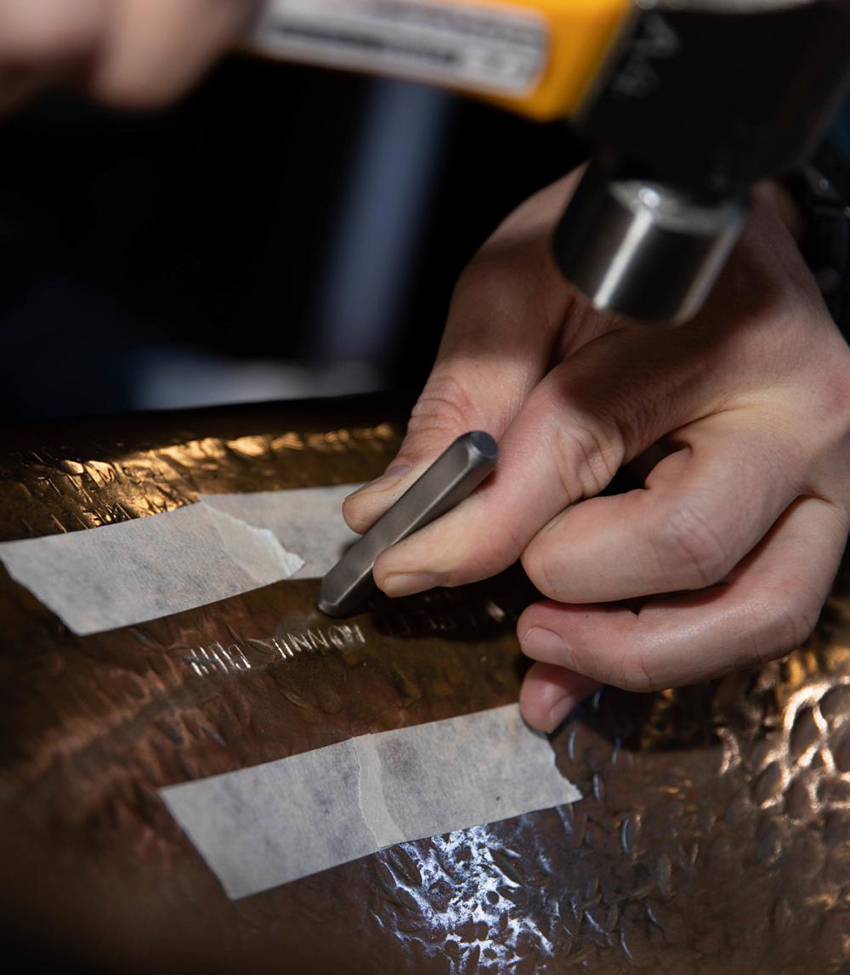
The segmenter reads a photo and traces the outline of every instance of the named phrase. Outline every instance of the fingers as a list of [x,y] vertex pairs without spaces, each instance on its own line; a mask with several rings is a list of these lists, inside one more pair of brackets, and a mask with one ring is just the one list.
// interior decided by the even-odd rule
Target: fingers
[[[408,434],[397,459],[384,477],[348,499],[344,514],[351,527],[363,533],[456,436],[478,426],[499,439],[522,406],[534,384],[553,363],[573,355],[616,326],[612,318],[592,310],[565,287],[548,253],[552,228],[581,173],[575,173],[532,198],[507,219],[474,259],[457,286],[437,363],[411,419]],[[774,254],[767,263],[759,257],[767,241],[782,235],[783,228],[764,205],[757,206],[737,250],[699,321],[677,331],[644,326],[642,355],[656,372],[672,375],[666,388],[685,394],[689,383],[731,394],[747,384],[752,388],[752,368],[771,382],[770,364],[777,358],[763,342],[750,340],[750,335],[787,333],[779,324],[813,317],[810,307],[782,308],[773,268],[782,264]],[[608,390],[610,376],[603,372],[585,377],[585,398],[591,406],[596,394]],[[691,368],[682,369],[676,358],[691,355]],[[795,277],[794,267],[780,267],[785,279]],[[663,400],[651,406],[663,410]]]
[[101,31],[109,0],[1,0],[0,5],[0,64],[36,70],[46,67],[53,68],[57,63],[68,62],[92,50]]
[[373,573],[380,588],[393,597],[436,585],[459,585],[494,575],[516,560],[539,530],[569,505],[598,493],[608,484],[622,463],[635,457],[663,435],[689,421],[710,399],[710,389],[706,391],[698,341],[695,348],[688,345],[699,332],[694,326],[689,333],[674,333],[662,340],[657,333],[634,325],[600,335],[559,365],[540,382],[502,438],[498,468],[493,478],[458,508],[380,556]]
[[[0,76],[24,70],[28,87],[35,91],[41,86],[33,81],[42,72],[46,84],[86,68],[91,94],[121,107],[155,107],[182,94],[200,75],[210,62],[236,38],[256,10],[256,0],[0,0]],[[27,91],[17,82],[12,93],[0,95],[0,104],[16,104]]]
[[522,714],[527,723],[537,729],[548,733],[554,730],[577,704],[599,687],[599,682],[580,674],[573,673],[559,666],[543,663],[535,663],[525,676],[521,690],[520,703]]
[[125,107],[154,107],[180,95],[194,82],[220,52],[236,38],[257,7],[253,0],[121,0],[113,5],[104,38],[89,84],[94,95],[108,102]]
[[706,591],[649,601],[636,613],[622,606],[568,605],[545,602],[529,607],[519,619],[518,630],[524,652],[533,658],[626,689],[645,691],[708,679],[737,668],[761,664],[797,647],[812,631],[839,564],[847,535],[847,516],[843,509],[816,498],[800,499],[788,510],[757,550],[734,571],[727,582]]
[[548,251],[551,229],[577,179],[575,174],[549,187],[526,202],[502,224],[473,260],[457,284],[435,368],[410,418],[407,434],[398,455],[385,476],[350,497],[343,508],[346,519],[353,530],[364,532],[459,434],[480,428],[499,439],[547,368],[557,338],[573,296],[561,278]]
[[740,409],[715,415],[676,433],[681,449],[667,456],[647,477],[645,488],[614,496],[589,499],[571,507],[542,530],[530,543],[521,558],[532,583],[548,598],[569,603],[606,602],[653,594],[705,588],[722,580],[750,552],[803,489],[802,477],[809,465],[788,438]]

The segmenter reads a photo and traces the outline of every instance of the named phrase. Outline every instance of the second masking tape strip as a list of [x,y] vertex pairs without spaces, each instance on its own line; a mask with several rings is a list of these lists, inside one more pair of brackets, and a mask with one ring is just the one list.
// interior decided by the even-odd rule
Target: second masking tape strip
[[581,799],[578,789],[558,772],[550,743],[523,723],[518,706],[514,704],[462,716],[360,737],[262,765],[165,788],[160,793],[173,816],[184,829],[231,899],[244,897],[347,862],[392,845],[484,824]]

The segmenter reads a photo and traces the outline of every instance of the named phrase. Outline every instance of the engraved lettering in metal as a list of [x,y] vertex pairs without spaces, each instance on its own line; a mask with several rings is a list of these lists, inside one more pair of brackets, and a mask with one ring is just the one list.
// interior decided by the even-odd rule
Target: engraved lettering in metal
[[[192,648],[184,660],[198,676],[231,675],[255,669],[259,663],[269,663],[269,656],[285,661],[291,660],[302,654],[321,654],[367,644],[366,638],[359,624],[341,624],[322,629],[318,627],[261,638],[247,637],[244,647],[236,643],[225,646],[219,641]],[[253,665],[246,651],[250,648],[261,656]]]
[[251,664],[241,647],[236,644],[232,644],[228,647],[223,646],[219,641],[206,646],[202,646],[192,649],[186,660],[198,676],[207,676],[213,673],[220,673],[227,674],[251,670]]

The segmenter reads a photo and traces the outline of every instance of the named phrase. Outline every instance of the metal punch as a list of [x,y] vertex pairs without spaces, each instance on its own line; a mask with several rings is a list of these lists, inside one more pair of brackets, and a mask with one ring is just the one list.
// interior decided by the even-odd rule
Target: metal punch
[[490,435],[479,430],[461,435],[445,451],[345,554],[323,579],[320,591],[319,609],[329,616],[338,617],[349,614],[374,591],[373,567],[380,554],[390,547],[449,511],[472,493],[475,489],[494,469],[499,447]]

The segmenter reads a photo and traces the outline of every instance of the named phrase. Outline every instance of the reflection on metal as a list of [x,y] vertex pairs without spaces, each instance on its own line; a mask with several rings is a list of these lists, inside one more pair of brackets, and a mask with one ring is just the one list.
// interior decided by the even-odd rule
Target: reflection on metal
[[[230,902],[156,796],[159,787],[269,761],[362,734],[496,706],[516,699],[523,666],[513,633],[517,614],[532,594],[511,575],[469,588],[393,601],[378,599],[337,633],[315,607],[317,580],[290,581],[140,626],[77,639],[4,573],[0,577],[0,836],[2,919],[36,953],[47,948],[112,971],[297,972],[490,973],[671,971],[676,973],[839,972],[850,964],[850,578],[843,572],[812,640],[785,660],[705,685],[641,696],[606,690],[578,710],[553,739],[560,767],[586,796],[579,803],[392,849],[239,902]],[[7,435],[0,458],[0,538],[72,530],[189,503],[201,491],[257,490],[365,480],[381,471],[399,442],[401,412],[375,398],[341,404],[284,405],[70,425],[61,431],[25,429]]]
[[[517,912],[514,908],[527,879],[522,874],[522,855],[517,851],[502,848],[503,829],[483,825],[416,843],[403,844],[398,850],[380,853],[376,867],[385,883],[390,875],[397,892],[404,891],[424,921],[425,930],[432,936],[430,956],[435,960],[446,951],[457,971],[475,971],[488,964],[498,971],[511,972],[533,957],[538,965],[544,965],[554,957],[554,943],[547,934],[552,921],[557,922],[557,910],[544,921],[532,912]],[[398,865],[398,857],[403,851],[414,864],[419,881],[411,885]],[[441,942],[438,935],[444,931],[449,933],[448,940]]]
[[[398,442],[398,431],[385,422],[369,426],[353,426],[340,429],[279,431],[230,437],[212,436],[184,438],[179,428],[156,448],[117,441],[106,447],[95,439],[84,439],[68,449],[60,443],[42,445],[39,441],[0,456],[0,474],[12,503],[5,503],[0,511],[0,539],[7,540],[84,529],[171,510],[196,501],[198,493],[222,493],[268,489],[282,482],[292,488],[322,483],[349,483],[368,479],[368,473],[388,460]],[[324,480],[314,482],[293,464],[292,452],[335,456]]]

